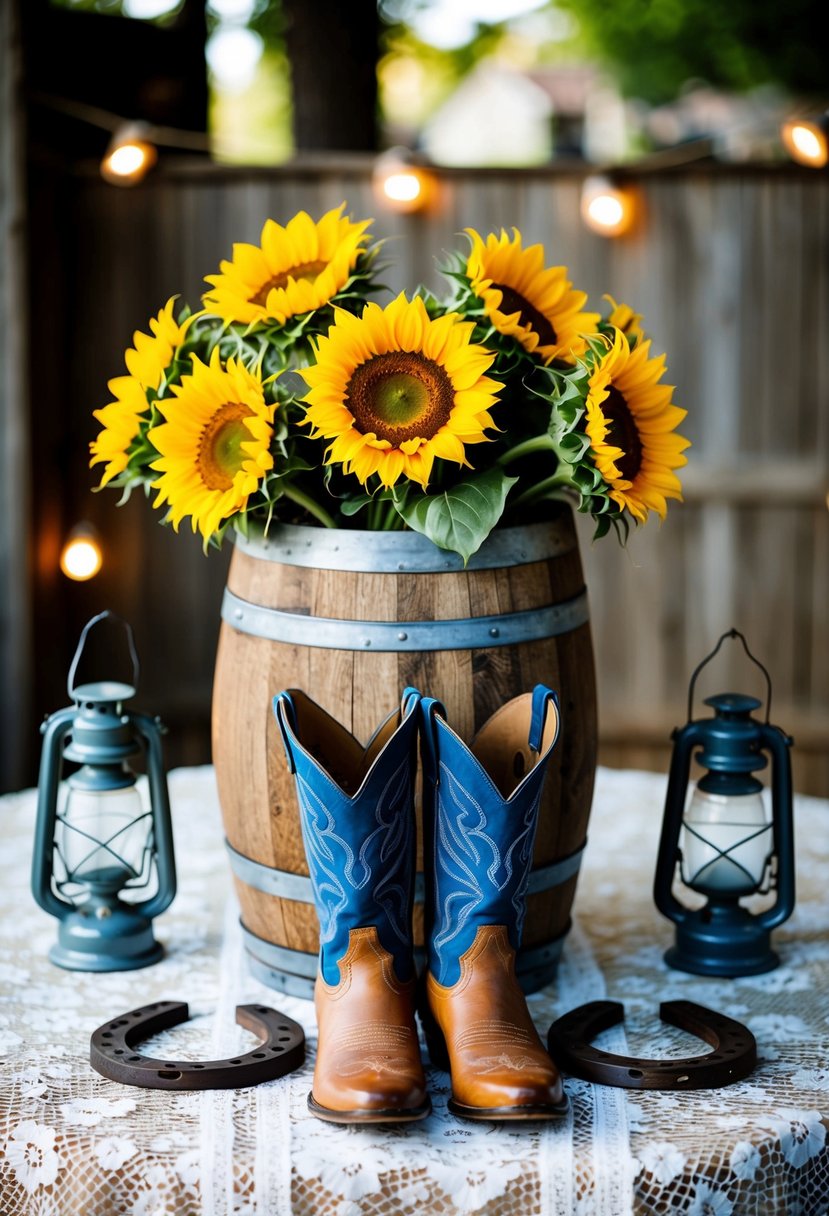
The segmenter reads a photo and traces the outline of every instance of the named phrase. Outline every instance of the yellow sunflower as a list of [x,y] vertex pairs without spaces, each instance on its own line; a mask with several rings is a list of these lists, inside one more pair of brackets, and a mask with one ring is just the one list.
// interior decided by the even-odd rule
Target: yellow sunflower
[[495,355],[470,341],[473,325],[453,313],[431,320],[419,296],[408,302],[403,292],[388,307],[367,303],[361,318],[339,309],[327,336],[318,339],[315,365],[301,371],[308,385],[306,420],[312,427],[312,436],[333,440],[326,455],[327,463],[340,463],[364,485],[375,472],[384,486],[393,486],[402,475],[426,487],[436,456],[469,467],[464,446],[487,441],[484,429],[494,425],[489,412],[502,386],[484,375]]
[[512,240],[503,229],[500,236],[490,232],[485,243],[476,231],[466,229],[473,245],[465,267],[473,292],[482,300],[488,318],[499,332],[514,336],[528,352],[536,354],[546,362],[558,359],[571,362],[587,348],[583,336],[597,332],[599,315],[582,311],[587,299],[586,294],[572,289],[565,267],[544,267],[544,249],[539,243],[523,250],[521,234],[514,228]]
[[681,500],[681,485],[673,471],[687,463],[683,451],[691,444],[674,431],[687,412],[671,403],[672,387],[658,383],[665,370],[665,356],[649,358],[650,341],[641,342],[632,350],[622,330],[616,330],[609,349],[599,359],[589,378],[586,402],[585,426],[597,469],[610,487],[609,497],[643,523],[651,509],[664,518],[669,498]]
[[214,288],[203,297],[205,307],[229,322],[252,323],[275,322],[281,325],[290,317],[317,309],[332,299],[346,284],[364,247],[370,220],[353,223],[342,215],[345,203],[314,222],[306,212],[299,212],[284,228],[269,218],[262,229],[261,245],[234,244],[232,261],[221,261],[219,274],[205,277]]
[[643,315],[635,313],[631,307],[624,303],[618,303],[611,295],[605,295],[611,306],[611,312],[607,319],[607,324],[623,332],[632,345],[643,340],[645,336],[641,323]]
[[151,335],[136,330],[133,336],[134,347],[126,350],[125,359],[129,375],[114,378],[107,383],[115,400],[92,414],[103,425],[98,437],[90,443],[91,458],[90,467],[102,462],[107,463],[100,482],[101,488],[128,466],[128,448],[138,434],[141,420],[149,411],[148,392],[157,392],[163,377],[194,318],[190,317],[179,325],[173,316],[174,296],[149,323]]
[[248,499],[274,464],[270,449],[274,405],[265,404],[262,381],[231,357],[223,368],[217,348],[213,351],[209,366],[193,355],[193,374],[183,376],[180,384],[172,387],[175,398],[157,403],[166,422],[149,430],[148,437],[161,456],[150,466],[162,474],[152,485],[157,492],[154,506],[169,505],[170,519],[176,531],[183,517],[191,515],[193,531],[200,530],[206,542],[226,519],[245,509]]

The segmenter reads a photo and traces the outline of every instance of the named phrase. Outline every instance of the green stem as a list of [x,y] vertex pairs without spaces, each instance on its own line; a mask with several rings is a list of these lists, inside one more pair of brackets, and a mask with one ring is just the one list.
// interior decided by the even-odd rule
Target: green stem
[[282,491],[284,496],[302,507],[318,520],[325,527],[334,529],[338,526],[332,516],[312,498],[302,491],[293,486],[283,484]]
[[533,502],[543,497],[551,490],[566,486],[573,488],[572,482],[567,474],[556,474],[530,487],[510,503],[513,508]]
[[543,451],[555,451],[555,443],[551,436],[546,433],[526,440],[518,444],[501,455],[496,462],[500,466],[504,466],[527,455]]
[[383,530],[389,531],[394,530],[399,530],[402,526],[404,522],[398,513],[392,500],[387,504],[383,522]]

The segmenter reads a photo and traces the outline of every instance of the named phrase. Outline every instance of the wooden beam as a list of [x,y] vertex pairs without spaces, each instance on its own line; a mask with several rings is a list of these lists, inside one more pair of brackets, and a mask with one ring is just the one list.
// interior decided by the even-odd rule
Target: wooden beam
[[802,458],[774,460],[763,458],[749,460],[744,456],[735,462],[719,464],[708,462],[691,462],[681,472],[684,500],[688,502],[725,503],[736,505],[796,506],[826,504],[829,491],[829,458]]

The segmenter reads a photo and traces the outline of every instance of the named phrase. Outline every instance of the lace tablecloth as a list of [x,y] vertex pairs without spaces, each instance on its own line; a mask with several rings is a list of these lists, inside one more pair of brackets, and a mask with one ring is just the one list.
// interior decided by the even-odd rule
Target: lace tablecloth
[[[659,1001],[680,997],[719,1009],[748,1024],[757,1038],[762,1062],[747,1081],[724,1090],[683,1094],[631,1093],[568,1080],[573,1113],[558,1124],[513,1126],[463,1124],[446,1112],[447,1075],[431,1070],[433,1116],[410,1129],[340,1128],[317,1121],[305,1110],[315,1048],[312,1004],[272,992],[247,975],[227,866],[212,769],[190,769],[170,775],[181,889],[171,909],[155,925],[168,957],[145,971],[91,975],[61,971],[46,960],[57,924],[34,905],[28,886],[35,807],[31,791],[0,799],[0,1216],[284,1216],[392,1216],[475,1213],[509,1216],[588,1216],[680,1212],[692,1216],[822,1216],[829,1211],[829,901],[829,803],[803,797],[796,806],[799,900],[794,918],[775,934],[784,965],[767,976],[731,981],[699,979],[668,970],[661,959],[673,928],[655,912],[650,894],[666,779],[634,772],[600,771],[576,916],[556,983],[529,1001],[542,1036],[553,1018],[579,1003],[606,996],[626,1003],[626,1024],[597,1040],[609,1050],[651,1055],[688,1054],[703,1045],[658,1024]],[[97,1075],[87,1064],[89,1036],[98,1023],[158,998],[189,1001],[191,1022],[144,1045],[147,1054],[213,1059],[249,1049],[253,1039],[234,1024],[234,1006],[250,1002],[274,1005],[304,1024],[309,1040],[308,1062],[298,1074],[248,1090],[173,1094],[120,1086]]]

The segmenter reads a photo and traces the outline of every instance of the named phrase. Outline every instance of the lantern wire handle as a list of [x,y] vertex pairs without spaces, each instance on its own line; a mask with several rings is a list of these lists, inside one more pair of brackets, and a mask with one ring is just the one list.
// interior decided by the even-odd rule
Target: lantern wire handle
[[723,643],[727,639],[739,638],[747,656],[762,672],[765,678],[767,689],[767,694],[765,724],[768,725],[770,720],[770,708],[772,692],[771,678],[766,668],[750,651],[744,635],[733,628],[721,636],[711,653],[699,663],[692,675],[689,688],[687,720],[690,722],[692,718],[695,683],[700,672],[718,653]]
[[70,668],[67,681],[67,689],[70,697],[75,699],[75,677],[89,633],[93,626],[107,619],[122,624],[126,630],[130,656],[132,663],[133,671],[132,688],[137,689],[140,677],[140,665],[137,653],[132,627],[127,621],[110,610],[104,610],[89,620],[83,628]]

